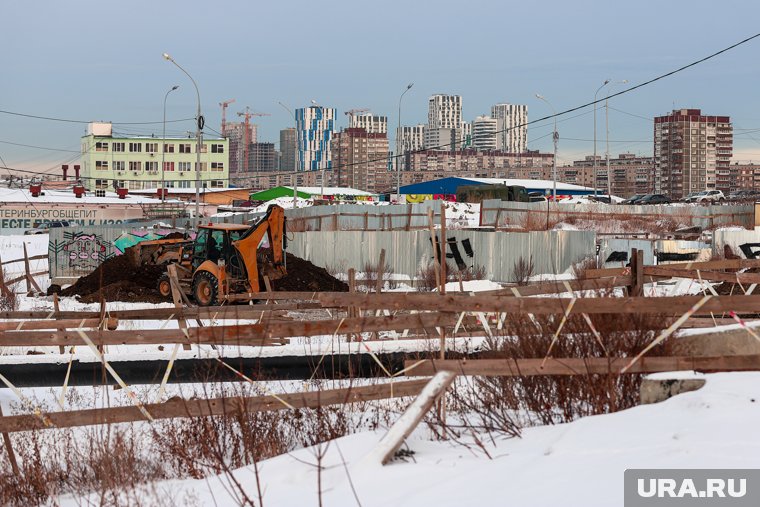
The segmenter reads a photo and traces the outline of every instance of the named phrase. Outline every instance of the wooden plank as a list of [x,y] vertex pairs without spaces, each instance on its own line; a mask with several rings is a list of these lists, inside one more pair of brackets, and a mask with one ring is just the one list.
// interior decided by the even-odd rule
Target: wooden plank
[[[723,259],[725,260],[696,262],[674,263],[663,264],[656,267],[672,270],[680,269],[693,270],[699,269],[704,270],[738,269],[760,267],[760,259]],[[602,278],[612,276],[619,276],[629,274],[629,269],[624,267],[619,268],[610,268],[585,270],[585,279],[591,279]],[[646,266],[644,271],[648,268],[651,266]]]
[[[27,280],[28,282],[29,278],[25,275],[27,274],[25,274],[7,281],[5,282],[9,285],[22,281]],[[38,272],[34,272],[30,274],[31,277],[40,276],[48,273],[48,271],[40,271]],[[34,282],[35,284],[36,286],[36,282]],[[32,280],[33,282],[33,277]]]
[[385,258],[386,254],[385,249],[381,249],[379,260],[376,270],[376,275],[377,275],[375,291],[377,293],[381,293],[384,283],[384,277],[383,277],[385,266]]
[[648,266],[644,268],[644,273],[648,275],[654,275],[673,278],[691,278],[696,279],[700,278],[707,281],[736,283],[749,284],[760,284],[760,273],[730,273],[711,271],[704,271],[700,270],[698,274],[696,269],[689,270],[683,269],[673,269],[667,264],[662,266]]
[[[39,255],[27,257],[29,261],[38,260],[47,260],[48,258],[48,254],[39,254]],[[20,259],[16,259],[7,261],[0,261],[0,266],[2,266],[11,264],[24,262],[24,258],[18,258]]]
[[[88,319],[62,319],[58,320],[54,319],[34,321],[35,320],[13,321],[8,321],[0,322],[0,331],[19,331],[34,330],[53,329],[62,330],[79,328],[88,329],[94,329],[98,328],[101,322],[99,318],[92,318]],[[116,330],[118,326],[118,319],[110,317],[107,321],[108,329],[112,330]]]
[[[129,310],[109,310],[109,315],[125,320],[149,320],[173,318],[177,319],[181,318],[224,319],[244,318],[248,319],[257,318],[272,311],[321,309],[325,307],[319,303],[295,303],[281,304],[276,307],[268,307],[263,304],[247,305],[183,308],[180,312],[174,308],[152,308]],[[50,311],[9,311],[0,313],[0,319],[45,319],[50,317]],[[59,316],[64,319],[77,318],[99,318],[99,312],[87,311],[61,311]]]
[[312,301],[317,299],[319,292],[315,291],[307,292],[308,291],[294,292],[278,292],[276,291],[271,293],[263,292],[236,294],[232,294],[225,297],[224,299],[228,301],[269,300],[275,299],[280,300],[292,299],[295,300],[308,300]]
[[[376,317],[363,317],[335,320],[272,322],[265,319],[261,323],[235,326],[212,326],[200,328],[195,327],[187,329],[187,339],[182,332],[175,329],[115,331],[91,331],[86,334],[97,345],[137,344],[161,344],[180,343],[255,346],[279,345],[286,337],[331,335],[336,333],[345,334],[411,329],[431,329],[437,327],[454,325],[455,321],[453,315],[440,313],[418,313],[409,315]],[[0,336],[0,346],[48,346],[80,344],[82,339],[77,332],[67,331],[1,331]]]
[[41,289],[34,279],[30,269],[29,258],[27,251],[26,242],[22,241],[23,250],[24,258],[24,264],[26,279],[27,293],[31,292],[31,286],[38,292],[42,292]]
[[[411,293],[361,294],[349,296],[334,293],[330,295],[320,296],[320,300],[329,305],[345,306],[350,296],[354,303],[366,309],[413,309],[443,312],[460,312],[465,311],[552,314],[564,314],[569,302],[569,298],[543,297],[519,298],[507,296],[481,295],[470,296]],[[571,313],[608,314],[683,314],[703,298],[699,296],[613,298],[609,297],[583,297],[576,300]],[[713,296],[694,314],[701,315],[734,311],[738,313],[757,313],[760,309],[760,295],[742,295],[740,296]]]
[[436,400],[441,397],[456,378],[456,374],[450,371],[440,371],[428,382],[413,402],[396,421],[381,439],[371,452],[370,459],[385,465],[391,460],[406,439],[410,435],[433,406]]
[[[281,394],[276,396],[238,397],[225,397],[206,399],[181,399],[176,397],[162,403],[142,405],[154,420],[176,418],[200,417],[229,414],[275,411],[291,408],[313,408],[334,405],[417,395],[428,382],[428,379],[416,380],[310,392]],[[45,413],[52,426],[46,427],[37,415],[28,414],[0,417],[0,432],[12,432],[74,427],[101,424],[109,424],[144,421],[145,417],[136,406],[116,407]]]
[[[15,453],[14,449],[13,449],[11,440],[8,432],[2,432],[2,436],[3,440],[8,456],[12,471],[15,476],[20,479],[20,474]],[[2,407],[0,403],[0,420],[3,416]]]
[[[470,360],[427,360],[423,362],[411,360],[405,362],[405,368],[416,366],[405,374],[411,376],[423,376],[432,375],[439,371],[451,371],[463,375],[496,376],[516,377],[544,375],[559,376],[617,373],[631,361],[631,357],[619,357],[613,358],[596,357],[592,358],[547,358],[544,364],[544,359],[492,359]],[[649,373],[673,371],[749,371],[760,370],[760,354],[750,355],[689,357],[683,356],[664,357],[644,356],[625,373]]]

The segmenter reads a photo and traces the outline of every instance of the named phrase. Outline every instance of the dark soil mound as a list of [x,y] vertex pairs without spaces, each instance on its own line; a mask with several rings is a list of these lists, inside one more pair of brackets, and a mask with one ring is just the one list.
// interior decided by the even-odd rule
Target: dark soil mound
[[105,286],[101,289],[78,298],[82,303],[99,303],[102,297],[106,301],[136,302],[157,303],[167,302],[167,299],[160,296],[157,289],[145,287],[130,280],[122,280]]
[[60,292],[61,296],[71,296],[75,295],[86,296],[99,291],[102,287],[106,287],[117,282],[128,281],[134,285],[147,289],[153,289],[157,295],[157,285],[158,279],[166,270],[166,266],[144,265],[136,267],[132,265],[128,255],[120,255],[109,258],[94,271],[88,275],[79,279],[76,283]]
[[[323,268],[316,266],[310,262],[288,253],[286,254],[287,276],[271,282],[273,290],[278,291],[308,291],[331,292],[347,292],[349,288],[347,284],[335,278],[331,275]],[[260,285],[263,291],[264,286],[263,281]]]

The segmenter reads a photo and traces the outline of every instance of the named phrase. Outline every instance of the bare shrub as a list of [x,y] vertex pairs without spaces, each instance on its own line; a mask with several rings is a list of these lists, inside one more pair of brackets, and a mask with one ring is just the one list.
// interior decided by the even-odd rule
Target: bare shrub
[[483,266],[470,266],[462,270],[458,270],[457,278],[460,274],[463,281],[480,280],[485,280],[487,277],[487,269]]
[[518,219],[518,223],[521,228],[526,231],[541,231],[550,230],[556,226],[561,221],[555,212],[547,214],[546,210],[541,210],[539,211],[530,211],[526,212]]
[[11,279],[5,274],[1,279],[0,277],[0,311],[14,311],[18,309],[18,303],[16,294],[8,282]]
[[512,280],[518,284],[516,285],[522,286],[527,285],[534,272],[534,263],[531,255],[527,260],[522,256],[513,264],[512,276]]
[[374,291],[376,288],[378,279],[382,281],[382,288],[394,289],[398,286],[398,282],[393,278],[394,271],[390,265],[386,262],[381,266],[377,263],[366,262],[363,268],[364,276],[362,280],[357,280],[358,285],[368,291]]
[[[438,289],[436,273],[436,264],[433,260],[423,264],[418,269],[416,283],[418,291],[432,291]],[[446,266],[447,282],[454,280],[454,273],[456,272],[447,261]]]
[[573,263],[571,267],[574,277],[579,280],[582,280],[586,278],[586,271],[597,268],[597,262],[595,258],[588,256],[590,257],[585,257]]
[[[521,413],[526,418],[523,424],[556,424],[570,421],[583,416],[613,412],[635,406],[638,402],[639,389],[643,375],[637,374],[620,375],[618,370],[610,369],[609,373],[567,376],[490,377],[476,378],[477,387],[484,393],[491,393],[483,399],[483,409],[489,411],[488,417],[497,418],[504,417],[490,412],[508,410]],[[670,323],[667,317],[656,315],[601,314],[589,316],[602,341],[596,339],[582,315],[570,315],[553,348],[551,357],[574,358],[632,357],[649,344],[656,335]],[[547,353],[560,320],[549,316],[536,316],[532,319],[526,315],[521,315],[507,321],[502,337],[493,340],[490,351],[483,355],[489,358],[544,358]],[[669,347],[666,342],[654,348],[650,355],[668,355]]]

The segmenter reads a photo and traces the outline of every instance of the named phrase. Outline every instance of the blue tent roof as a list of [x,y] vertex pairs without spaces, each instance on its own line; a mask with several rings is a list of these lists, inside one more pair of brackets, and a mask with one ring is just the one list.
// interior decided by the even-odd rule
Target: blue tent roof
[[[524,186],[528,192],[539,192],[543,193],[553,188],[554,183],[549,180],[535,180],[488,178],[473,178],[447,177],[400,187],[400,193],[407,195],[430,194],[456,194],[457,188],[461,186],[495,184],[515,185]],[[592,188],[557,182],[557,193],[564,195],[586,195],[593,192]]]

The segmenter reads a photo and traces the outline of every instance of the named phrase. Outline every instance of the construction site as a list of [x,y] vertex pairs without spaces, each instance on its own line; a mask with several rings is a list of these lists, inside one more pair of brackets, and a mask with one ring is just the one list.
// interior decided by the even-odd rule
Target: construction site
[[[73,226],[34,236],[1,236],[0,360],[3,503],[21,505],[29,498],[66,505],[100,496],[101,505],[163,504],[161,484],[177,484],[175,501],[204,504],[211,496],[236,505],[288,504],[287,469],[300,466],[314,482],[297,487],[292,498],[352,496],[350,476],[360,485],[357,496],[374,490],[368,476],[391,477],[408,467],[432,467],[436,459],[463,464],[487,475],[519,470],[523,459],[539,460],[541,470],[579,462],[609,475],[620,466],[613,455],[648,445],[679,455],[719,425],[734,427],[736,417],[756,422],[757,406],[752,390],[760,371],[760,260],[756,253],[760,239],[754,205],[664,208],[519,203],[488,199],[478,204],[439,202],[384,206],[340,205],[285,209],[275,203],[256,213],[224,214],[191,228],[156,225]],[[119,456],[107,478],[86,471],[108,455]],[[581,432],[596,431],[600,442],[591,446]],[[78,477],[78,483],[51,480],[60,473]],[[34,461],[38,452],[69,460]],[[616,221],[629,224],[625,232],[608,231]],[[73,441],[84,447],[77,459],[69,453]],[[639,429],[643,417],[659,432]],[[737,396],[726,401],[718,395],[727,389]],[[621,432],[630,436],[624,444],[614,440]],[[682,418],[693,418],[690,429],[682,427]],[[547,495],[530,488],[520,495]],[[450,481],[466,480],[453,471]],[[642,461],[655,457],[642,450]]]

